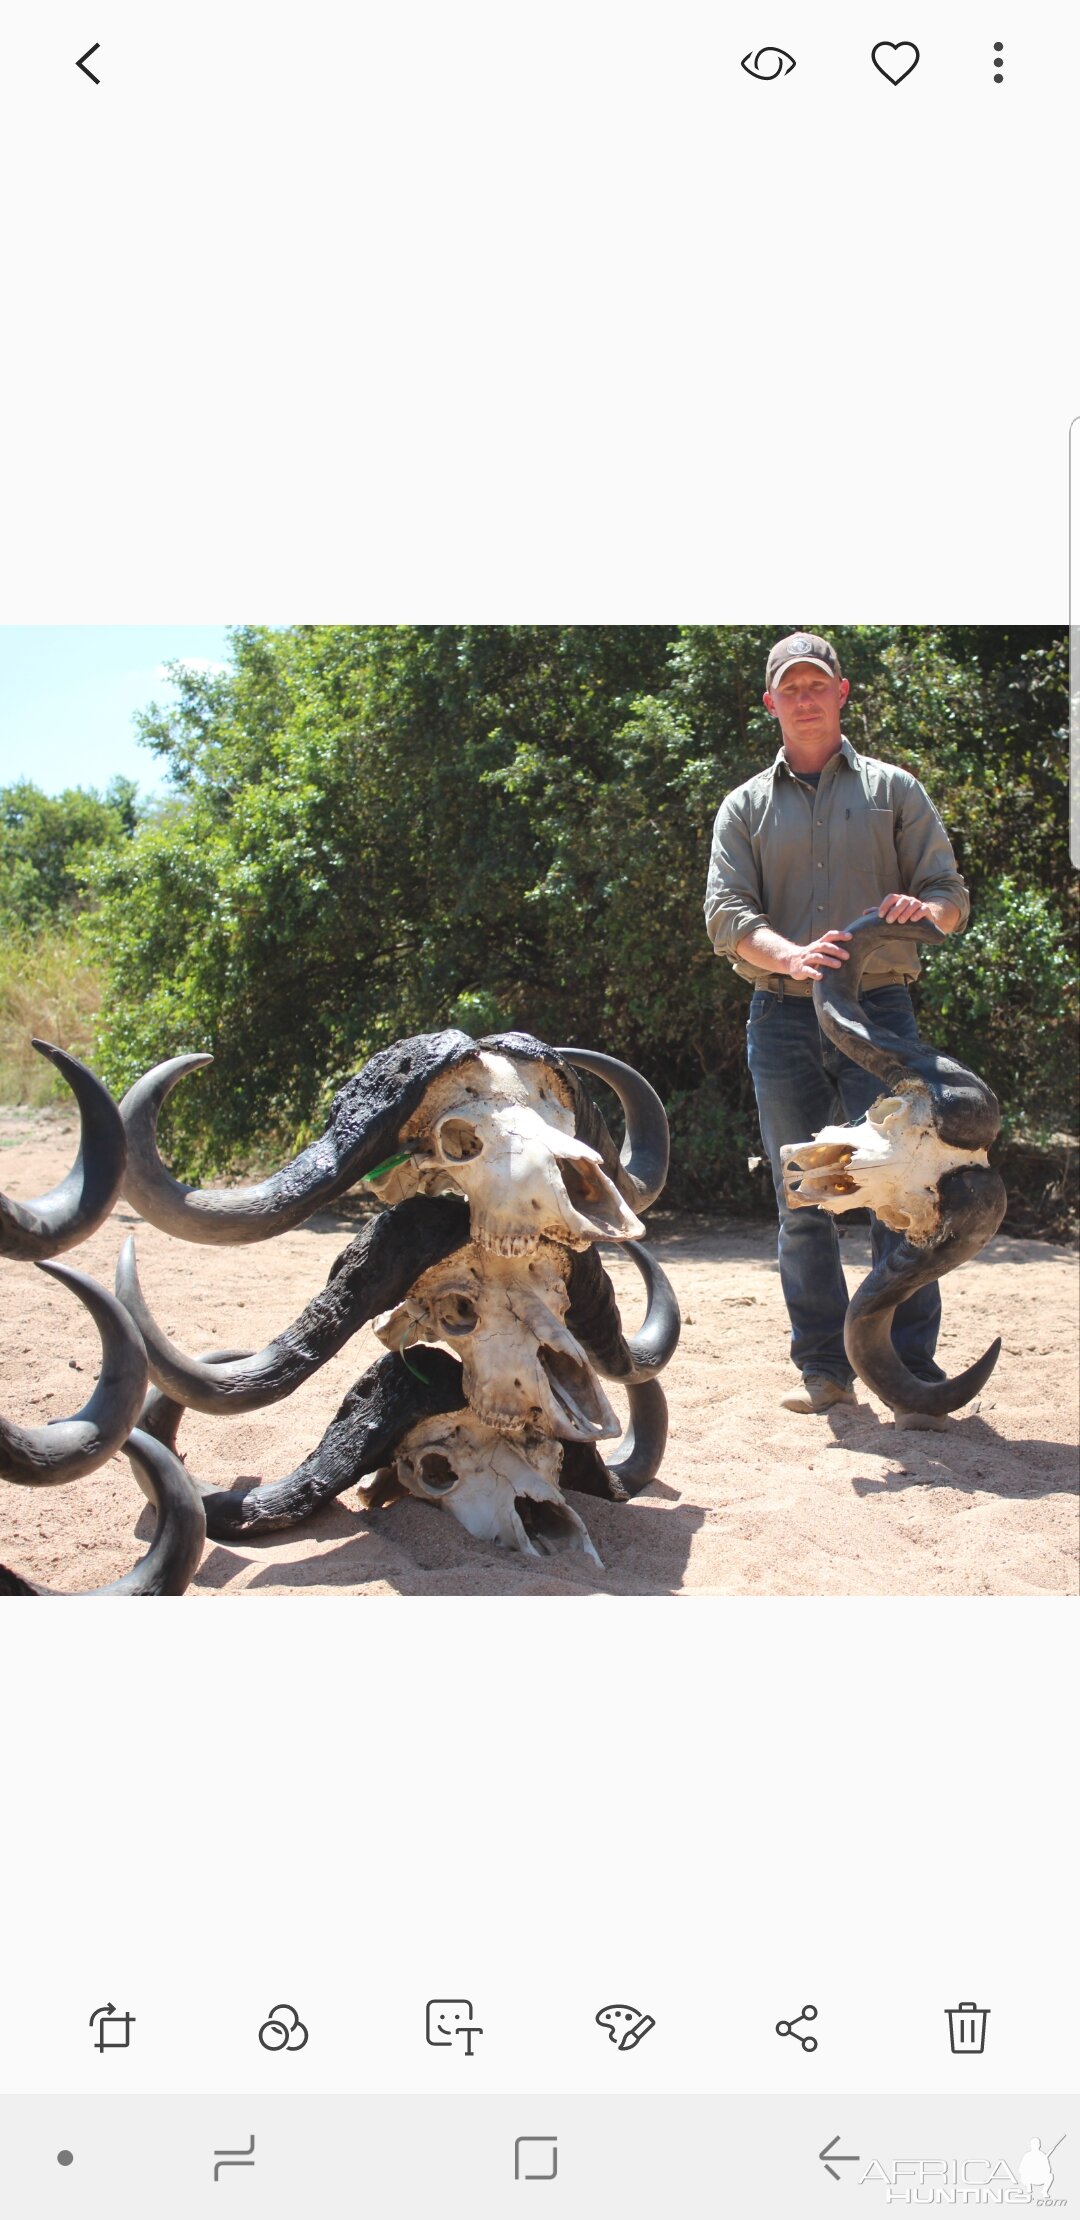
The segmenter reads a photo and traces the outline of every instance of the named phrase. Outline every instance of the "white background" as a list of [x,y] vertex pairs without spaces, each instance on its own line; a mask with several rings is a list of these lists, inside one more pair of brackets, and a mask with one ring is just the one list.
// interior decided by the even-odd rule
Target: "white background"
[[[181,12],[104,0],[54,0],[5,24],[1,176],[6,210],[5,547],[0,583],[6,619],[243,618],[746,620],[783,609],[792,623],[859,618],[1051,622],[1066,617],[1067,427],[1076,410],[1075,126],[1080,40],[1075,10],[906,0],[902,7],[557,0],[542,9],[489,0],[333,7],[190,0]],[[916,40],[923,58],[899,87],[872,69],[868,50],[879,37]],[[738,59],[767,41],[787,46],[798,67],[777,83],[753,82]],[[73,66],[93,38],[97,88]],[[993,40],[1006,46],[1004,84],[993,84]]]
[[[1076,2087],[1075,1906],[1070,1844],[1076,1771],[1062,1706],[1075,1648],[1070,1606],[1035,1601],[718,1600],[355,1602],[316,1597],[218,1609],[202,1598],[134,1614],[89,1600],[5,1622],[7,1857],[18,1915],[6,1930],[0,2088],[99,2091],[755,2091],[1064,2092]],[[467,1996],[484,2030],[472,2060],[425,2045],[424,2007],[431,1996]],[[619,2055],[593,2021],[610,2002],[634,2003],[658,2024],[634,2051]],[[311,2030],[303,2051],[271,2055],[259,2048],[258,2026],[277,2002],[292,2002]],[[964,2000],[991,2008],[983,2057],[953,2057],[944,2011]],[[88,2018],[105,2001],[137,2016],[129,2051],[97,2053]],[[774,2032],[809,2001],[819,2006],[817,2054]]]
[[[263,618],[841,622],[869,619],[1065,622],[1068,422],[1078,409],[1072,211],[1077,29],[1048,10],[922,9],[572,5],[146,9],[79,0],[7,24],[1,182],[6,210],[4,621]],[[4,1986],[0,2080],[8,2089],[575,2088],[953,2090],[1066,2089],[1076,2081],[1075,1782],[1064,1709],[1077,1655],[1068,1603],[767,1601],[374,1604],[312,1598],[217,1612],[186,1602],[143,1614],[78,1602],[2,1623]],[[423,2003],[439,1991],[472,1997],[486,2034],[472,2063],[424,2048]],[[657,2030],[625,2059],[603,2043],[591,2014],[616,1998],[655,2013]],[[983,2060],[949,2057],[944,2008],[972,1997],[993,2012]],[[282,1995],[311,2022],[304,2053],[268,2059],[254,2031]],[[138,2015],[132,2051],[98,2058],[86,2022],[106,1998]],[[894,89],[868,63],[877,36],[918,40],[920,68]],[[767,40],[789,46],[799,66],[780,84],[753,83],[738,57]],[[813,1998],[822,2048],[812,2060],[771,2029]],[[99,88],[72,66],[95,37]],[[1006,42],[1005,84],[993,85],[992,39]]]

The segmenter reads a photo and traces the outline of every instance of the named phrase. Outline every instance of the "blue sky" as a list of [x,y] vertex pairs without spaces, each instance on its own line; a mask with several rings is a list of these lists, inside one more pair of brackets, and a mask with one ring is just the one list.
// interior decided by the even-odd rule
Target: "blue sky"
[[229,660],[227,628],[202,625],[0,627],[0,786],[26,777],[51,795],[71,786],[103,788],[117,773],[136,779],[144,796],[164,789],[159,759],[136,742],[133,714],[155,700],[164,706],[171,692],[161,670],[165,662],[184,660],[220,666]]

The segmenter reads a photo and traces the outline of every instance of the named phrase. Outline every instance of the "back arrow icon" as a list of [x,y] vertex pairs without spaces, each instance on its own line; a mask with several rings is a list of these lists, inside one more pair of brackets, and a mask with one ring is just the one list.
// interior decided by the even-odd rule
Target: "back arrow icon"
[[100,84],[100,79],[86,65],[92,55],[99,51],[100,42],[95,42],[77,61],[76,66],[96,85]]
[[819,2157],[832,2177],[838,2181],[841,2177],[830,2162],[830,2154],[837,2159],[838,2163],[853,2162],[858,2162],[858,2154],[845,2154],[839,2153],[834,2149],[840,2138],[838,2133],[831,2140],[819,2153]]

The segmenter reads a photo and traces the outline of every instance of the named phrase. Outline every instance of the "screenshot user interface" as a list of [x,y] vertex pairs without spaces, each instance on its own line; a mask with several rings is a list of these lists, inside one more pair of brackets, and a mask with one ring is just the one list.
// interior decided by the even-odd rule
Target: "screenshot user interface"
[[1073,211],[1080,34],[1064,9],[566,6],[138,7],[67,0],[5,26],[5,425],[0,643],[0,2217],[338,2216],[868,2220],[889,2208],[1064,2209],[1080,2204],[1077,2011],[1077,968],[1080,394]]

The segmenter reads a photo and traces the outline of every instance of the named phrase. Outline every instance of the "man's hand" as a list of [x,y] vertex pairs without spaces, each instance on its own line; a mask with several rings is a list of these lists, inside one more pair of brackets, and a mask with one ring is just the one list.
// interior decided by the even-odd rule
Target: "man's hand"
[[851,939],[850,933],[842,929],[831,929],[809,944],[793,948],[788,968],[790,976],[795,979],[820,979],[826,970],[837,969],[848,960],[848,949],[843,944]]
[[878,914],[883,920],[897,924],[921,919],[931,914],[929,905],[910,895],[899,893],[892,893],[885,897],[878,906]]
[[960,912],[956,906],[945,901],[925,902],[908,894],[894,893],[885,897],[878,906],[878,913],[886,922],[901,923],[915,921],[928,917],[944,932],[951,932],[959,921]]

